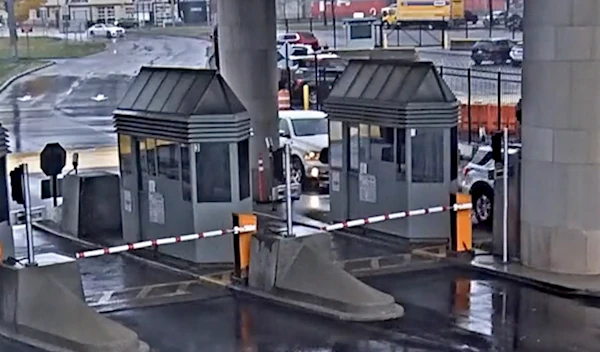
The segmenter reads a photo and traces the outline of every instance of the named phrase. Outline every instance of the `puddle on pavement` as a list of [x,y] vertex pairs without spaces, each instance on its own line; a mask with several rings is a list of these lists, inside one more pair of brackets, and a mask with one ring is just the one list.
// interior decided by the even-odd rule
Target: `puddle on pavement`
[[457,271],[450,269],[444,269],[431,273],[416,273],[364,279],[366,282],[383,291],[392,294],[398,302],[405,305],[407,315],[399,321],[385,323],[386,328],[401,328],[411,324],[427,328],[436,335],[445,337],[453,341],[459,336],[463,336],[467,346],[473,349],[485,351],[597,351],[600,340],[600,309],[576,301],[542,292],[510,282],[495,279],[481,275]]

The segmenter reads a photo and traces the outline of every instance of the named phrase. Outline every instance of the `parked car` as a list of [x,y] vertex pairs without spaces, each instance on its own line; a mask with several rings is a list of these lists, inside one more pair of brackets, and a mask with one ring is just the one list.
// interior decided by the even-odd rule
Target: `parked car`
[[292,182],[299,183],[305,185],[312,181],[322,188],[328,187],[329,183],[329,170],[328,166],[320,161],[320,155],[324,149],[328,147],[328,129],[327,116],[324,112],[311,110],[281,110],[279,113],[279,123],[280,145],[291,140],[291,149],[292,153],[291,164],[292,173],[291,171]]
[[281,45],[286,42],[292,44],[301,44],[310,45],[314,50],[318,50],[320,46],[318,39],[310,32],[293,32],[291,33],[285,33],[278,35],[277,40],[277,44]]
[[121,27],[109,24],[97,23],[88,28],[87,32],[89,36],[96,37],[100,36],[101,37],[115,38],[119,37],[123,37],[125,34],[125,29]]
[[491,24],[491,26],[497,26],[505,23],[506,17],[506,12],[502,11],[494,11],[492,12],[492,16],[490,19],[490,13],[486,14],[483,18],[483,23],[484,27],[489,28]]
[[509,39],[500,38],[502,39],[484,39],[476,42],[472,49],[471,58],[475,65],[481,65],[483,62],[490,61],[497,65],[506,63],[510,58],[510,53],[512,49],[517,43]]
[[513,46],[510,52],[510,57],[512,65],[516,67],[520,67],[522,65],[523,59],[523,45],[524,44],[520,43],[514,46]]
[[464,18],[467,23],[470,23],[474,25],[478,23],[479,19],[479,16],[471,11],[467,10],[465,10],[464,14]]
[[[473,207],[473,212],[478,223],[487,226],[491,226],[493,221],[494,187],[495,162],[492,158],[492,147],[486,145],[478,148],[470,162],[463,168],[462,188],[471,194]],[[508,154],[514,154],[519,150],[520,145],[509,146]]]

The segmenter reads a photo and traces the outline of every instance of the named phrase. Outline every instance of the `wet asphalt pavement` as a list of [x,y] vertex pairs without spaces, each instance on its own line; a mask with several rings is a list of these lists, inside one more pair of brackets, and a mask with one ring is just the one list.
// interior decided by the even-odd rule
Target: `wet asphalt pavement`
[[128,38],[109,43],[107,51],[83,58],[58,60],[54,65],[18,80],[0,94],[0,121],[9,133],[12,152],[39,152],[47,142],[59,142],[67,149],[75,148],[80,149],[111,145],[115,145],[116,141],[112,124],[112,113],[127,90],[129,84],[142,65],[204,67],[207,42],[191,39],[179,38],[175,40],[165,37],[146,38]]

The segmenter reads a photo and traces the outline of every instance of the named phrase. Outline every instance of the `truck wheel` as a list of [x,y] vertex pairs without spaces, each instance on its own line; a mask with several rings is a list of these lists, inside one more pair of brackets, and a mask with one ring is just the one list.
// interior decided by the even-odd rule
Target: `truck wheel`
[[493,192],[490,187],[477,187],[472,191],[472,195],[473,211],[478,223],[485,226],[492,226],[493,220],[493,208],[494,196]]

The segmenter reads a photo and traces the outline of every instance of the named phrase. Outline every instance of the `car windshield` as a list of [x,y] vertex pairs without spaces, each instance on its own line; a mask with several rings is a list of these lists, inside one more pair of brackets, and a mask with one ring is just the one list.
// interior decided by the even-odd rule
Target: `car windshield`
[[476,164],[482,166],[486,165],[492,158],[492,154],[491,151],[484,150],[480,150],[476,152],[471,161],[471,163]]
[[326,134],[328,133],[327,118],[297,118],[297,119],[291,119],[295,136],[309,136]]
[[474,48],[488,48],[493,46],[495,44],[491,41],[484,40],[477,42],[474,46]]

